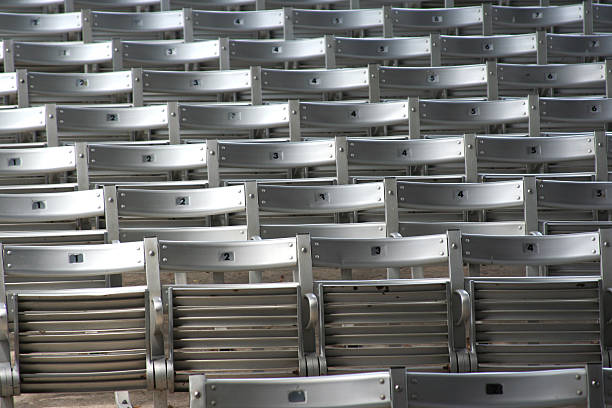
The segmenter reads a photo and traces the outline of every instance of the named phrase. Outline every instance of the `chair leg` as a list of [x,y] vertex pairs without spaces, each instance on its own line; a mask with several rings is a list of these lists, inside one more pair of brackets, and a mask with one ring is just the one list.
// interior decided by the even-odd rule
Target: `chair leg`
[[8,396],[6,397],[1,397],[0,400],[0,408],[14,408],[14,403],[13,396]]
[[133,408],[133,407],[130,400],[129,393],[128,391],[116,391],[115,394],[115,400],[117,408]]
[[154,399],[154,403],[153,407],[156,408],[168,408],[168,394],[167,390],[154,390],[153,393]]

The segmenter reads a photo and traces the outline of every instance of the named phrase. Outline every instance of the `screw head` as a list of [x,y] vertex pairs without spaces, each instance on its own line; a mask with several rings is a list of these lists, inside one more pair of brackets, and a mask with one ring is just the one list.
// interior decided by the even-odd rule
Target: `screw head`
[[195,391],[194,394],[194,398],[198,399],[201,398],[201,393],[199,391]]
[[153,256],[155,255],[155,251],[151,250],[148,252],[149,256]]

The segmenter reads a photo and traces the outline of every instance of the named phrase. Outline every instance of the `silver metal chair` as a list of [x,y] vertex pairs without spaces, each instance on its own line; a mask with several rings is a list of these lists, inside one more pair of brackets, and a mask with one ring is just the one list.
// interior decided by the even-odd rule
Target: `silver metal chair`
[[[323,373],[335,374],[378,370],[400,365],[421,371],[449,371],[453,372],[469,370],[470,357],[465,348],[466,341],[465,332],[471,302],[462,286],[462,271],[460,266],[457,270],[452,270],[450,279],[428,279],[357,281],[316,281],[317,295],[319,300],[320,344],[319,353]],[[429,242],[428,255],[423,256],[412,251],[394,253],[408,263],[412,262],[412,256],[416,256],[415,262],[442,261],[447,260],[450,265],[457,265],[456,261],[449,261],[459,253],[447,251],[449,243],[458,245],[456,230],[447,240],[442,236],[399,239],[396,244],[389,238],[386,248],[402,246],[413,249],[422,248],[418,243]],[[435,247],[445,255],[433,251],[431,245],[435,238]],[[376,251],[378,241],[374,240],[371,247]],[[369,249],[367,254],[358,254],[357,257],[367,257],[371,253]]]
[[608,317],[609,257],[607,244],[610,238],[608,229],[599,232],[550,236],[528,236],[522,237],[466,235],[462,237],[463,259],[467,261],[506,265],[529,263],[539,265],[569,263],[587,260],[600,262],[600,276],[536,277],[502,278],[493,277],[483,278],[473,277],[465,280],[466,288],[473,300],[470,335],[477,358],[477,371],[509,371],[579,367],[589,364],[607,364],[610,342],[604,323]]
[[312,293],[312,276],[310,266],[309,244],[307,235],[295,238],[216,243],[160,241],[161,271],[191,270],[226,272],[253,269],[295,267],[295,283],[251,284],[223,284],[182,286],[174,285],[168,289],[169,331],[169,390],[188,390],[188,375],[199,372],[214,377],[242,377],[318,375],[319,369],[315,353],[314,327],[317,321],[317,299]]
[[[147,286],[120,288],[44,290],[21,289],[16,292],[3,280],[15,278],[34,281],[51,277],[70,279],[129,272],[145,272],[145,253],[151,246],[141,243],[78,246],[9,246],[2,248],[0,267],[3,279],[0,291],[5,318],[2,327],[2,376],[3,386],[2,401],[10,406],[14,395],[24,393],[118,391],[122,398],[129,398],[123,390],[146,389],[154,391],[156,408],[164,406],[162,390],[166,388],[166,366],[162,333],[163,311],[159,280],[152,279],[147,272]],[[9,358],[11,350],[15,353],[14,361]],[[9,330],[8,320],[13,323]]]

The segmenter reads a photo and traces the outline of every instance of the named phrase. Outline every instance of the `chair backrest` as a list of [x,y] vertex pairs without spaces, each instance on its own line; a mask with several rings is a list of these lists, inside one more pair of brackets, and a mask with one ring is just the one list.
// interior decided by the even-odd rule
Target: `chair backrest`
[[209,155],[216,156],[218,160],[211,160],[208,169],[208,181],[211,186],[219,185],[223,168],[230,168],[251,169],[253,173],[252,178],[266,178],[266,173],[262,175],[257,174],[261,169],[274,170],[286,170],[303,167],[309,167],[325,165],[335,165],[336,153],[336,147],[334,141],[312,140],[313,141],[285,142],[209,141],[207,145]]
[[549,180],[541,179],[536,181],[537,190],[538,206],[548,208],[587,210],[606,210],[612,208],[612,183],[608,182],[592,182]]
[[463,258],[466,262],[482,264],[509,265],[555,265],[589,261],[599,261],[601,254],[599,233],[595,232],[584,233],[555,235],[534,235],[512,236],[478,235],[462,234]]
[[[331,376],[322,376],[299,378],[237,379],[213,379],[199,375],[189,376],[190,408],[204,408],[210,405],[214,401],[228,408],[237,408],[242,407],[246,404],[254,408],[262,408],[297,403],[304,407],[311,408],[323,406],[330,408],[346,408],[358,406],[366,406],[374,408],[389,408],[393,405],[389,384],[390,380],[388,372],[371,373]],[[346,397],[337,398],[339,394]],[[199,398],[192,396],[199,394]]]
[[348,163],[359,165],[386,166],[407,166],[449,163],[460,163],[464,161],[464,153],[463,138],[457,137],[447,137],[449,138],[423,139],[395,139],[373,138],[348,138]]
[[80,191],[49,193],[5,194],[0,194],[1,210],[0,215],[0,223],[18,223],[22,222],[31,223],[70,220],[104,215],[105,207],[104,194],[102,190],[87,190]]
[[383,25],[383,11],[381,7],[376,9],[331,10],[289,9],[290,14],[287,23],[292,25],[291,30],[298,31],[301,36],[303,32],[321,34],[331,34],[355,30],[366,30],[376,28],[382,29]]
[[350,60],[356,60],[363,64],[364,62],[377,63],[389,60],[403,60],[430,57],[432,54],[431,41],[429,37],[366,38],[335,37],[335,57]]
[[261,70],[261,86],[264,91],[287,91],[304,93],[309,94],[331,92],[343,92],[361,89],[367,89],[369,85],[369,74],[367,68],[316,69],[285,70],[265,68]]
[[168,127],[170,114],[168,105],[154,105],[143,107],[108,106],[89,106],[63,105],[57,107],[58,131],[80,131],[80,137],[94,136],[96,132],[104,134],[127,134],[132,131],[143,130],[153,130]]
[[[546,406],[561,406],[573,404],[582,404],[588,401],[597,401],[597,391],[591,392],[588,372],[583,368],[575,368],[524,372],[439,373],[405,372],[401,379],[396,384],[400,386],[406,385],[404,394],[409,405],[413,403],[412,395],[417,395],[419,406],[447,408],[488,407],[492,404],[499,405],[510,405],[531,408]],[[524,394],[524,389],[533,389],[529,396]],[[448,392],[439,392],[440,389],[448,390]]]
[[454,89],[474,87],[482,87],[487,85],[487,76],[486,67],[483,63],[478,65],[468,65],[441,67],[401,67],[383,66],[379,67],[379,82],[381,89],[416,90],[443,89]]
[[431,32],[462,28],[465,27],[483,25],[483,6],[471,6],[469,7],[433,8],[432,9],[416,8],[392,8],[390,17],[392,22],[394,35],[398,35],[398,32],[408,31],[410,33],[417,31],[424,31]]
[[[48,105],[28,108],[0,109],[0,135],[15,135],[22,132],[41,131],[45,132],[47,145],[52,146],[57,146],[57,123],[55,117],[55,107]],[[18,139],[16,136],[14,139]]]
[[595,154],[595,138],[591,136],[557,136],[535,137],[514,137],[492,136],[476,136],[478,146],[477,153],[479,158],[487,161],[537,163],[587,159],[593,159]]
[[23,37],[38,38],[71,33],[78,33],[82,31],[83,23],[81,12],[63,13],[38,13],[34,14],[28,13],[10,13],[0,12],[0,34],[14,38]]
[[26,100],[19,103],[24,107],[31,103],[37,103],[54,102],[60,100],[65,103],[90,101],[94,103],[100,99],[108,101],[104,96],[128,95],[131,102],[136,103],[140,97],[137,93],[137,83],[143,79],[134,71],[125,71],[94,73],[60,73],[28,72],[24,70],[19,73],[19,80],[24,82],[24,87],[27,91],[24,96]]
[[288,103],[275,103],[267,105],[223,104],[209,104],[205,105],[187,104],[179,104],[179,110],[180,124],[182,128],[193,129],[225,129],[236,130],[261,129],[279,127],[284,127],[288,125],[290,115]]
[[206,166],[206,145],[198,143],[194,144],[168,145],[118,144],[107,144],[93,143],[87,145],[87,163],[89,168],[122,171],[147,172],[164,171],[172,171],[203,168]]
[[456,126],[465,128],[508,123],[527,122],[529,118],[528,113],[529,111],[526,99],[499,100],[492,101],[472,100],[431,100],[419,100],[420,123],[447,126]]
[[300,125],[327,128],[336,131],[337,129],[364,128],[398,124],[408,122],[408,101],[394,101],[392,102],[369,103],[331,102],[304,102],[300,103]]
[[536,56],[537,42],[535,34],[520,34],[516,35],[471,36],[457,36],[441,35],[441,52],[442,56],[464,57],[470,57],[490,59],[528,55],[532,54]]
[[229,39],[230,60],[234,66],[234,61],[265,66],[288,62],[293,62],[306,61],[320,59],[325,59],[327,54],[326,38],[314,38],[310,39],[282,40],[273,39],[269,40]]
[[403,181],[398,180],[397,184],[398,196],[398,207],[403,208],[449,211],[506,208],[523,206],[524,200],[524,188],[522,180],[481,183],[436,183]]
[[[142,37],[144,33],[150,38],[157,38],[150,34],[157,34],[167,32],[182,32],[185,28],[185,17],[184,10],[171,10],[169,11],[147,12],[115,12],[91,11],[91,21],[92,33],[94,38],[109,39],[114,36],[120,36],[123,38],[135,35]],[[182,33],[183,38],[191,33]]]
[[145,93],[145,98],[150,97],[158,96],[163,99],[180,100],[190,98],[201,98],[206,95],[215,95],[226,92],[243,92],[251,90],[252,84],[250,70],[237,70],[193,71],[173,71],[145,70],[143,73],[143,90]]
[[351,268],[369,268],[419,266],[448,262],[448,243],[446,234],[426,236],[399,238],[312,238],[312,262],[314,267]]
[[550,128],[559,127],[558,123],[565,124],[571,123],[572,129],[578,129],[580,124],[590,130],[603,128],[605,123],[612,120],[612,99],[606,98],[596,98],[592,97],[582,98],[552,98],[546,97],[540,99],[540,116],[542,124],[541,126]]
[[589,35],[573,34],[558,34],[546,33],[547,47],[547,56],[554,56],[599,57],[604,57],[609,56],[612,50],[612,35],[606,34]]
[[[113,224],[118,229],[117,236],[122,239],[139,240],[145,236],[174,237],[180,236],[180,228],[186,228],[185,236],[178,240],[187,240],[191,237],[206,238],[221,241],[234,237],[238,240],[245,240],[258,235],[259,226],[256,214],[255,189],[254,182],[226,187],[195,189],[162,189],[116,188],[117,215]],[[211,227],[206,221],[207,216],[232,213],[235,212],[246,212],[246,225],[232,227]]]
[[271,31],[283,29],[285,23],[283,10],[278,9],[274,10],[234,11],[193,10],[193,30],[196,37],[201,33],[210,33],[217,36],[221,33],[226,33],[230,35],[249,33],[256,33],[262,31]]
[[602,94],[605,89],[606,80],[604,63],[578,63],[576,64],[552,64],[538,65],[516,64],[497,64],[497,77],[499,85],[501,89],[500,93],[504,94],[507,89],[545,89],[549,88],[560,89],[592,87],[599,89]]
[[262,184],[258,185],[259,211],[272,211],[282,213],[315,214],[354,211],[383,207],[385,199],[384,183],[380,182],[346,185],[282,185]]
[[[19,42],[15,41],[8,46],[11,50],[10,54],[12,59],[8,65],[12,67],[12,69],[16,66],[33,66],[52,67],[81,66],[92,64],[111,63],[113,56],[113,50],[111,42],[85,43],[76,41],[68,42]],[[5,71],[7,66],[7,61],[5,61]]]
[[550,27],[554,27],[583,22],[584,16],[583,4],[570,4],[572,5],[535,7],[533,6],[524,7],[508,6],[503,6],[491,5],[493,27],[502,27],[502,29],[507,29],[524,28],[533,30],[538,29],[544,29]]
[[40,175],[46,175],[76,170],[76,156],[74,146],[63,146],[61,147],[37,147],[9,149],[0,149],[0,176],[6,181],[5,177],[9,179],[9,184],[20,184],[20,180],[23,176]]
[[121,58],[115,61],[115,70],[122,69],[124,65],[128,66],[143,67],[175,67],[187,64],[195,64],[207,62],[215,62],[222,69],[229,69],[226,46],[222,45],[220,40],[212,40],[189,42],[182,40],[171,40],[139,41],[117,41],[117,47],[121,49]]
[[[8,72],[6,73],[0,73],[0,96],[12,95],[16,95],[18,90],[17,89],[17,77],[16,73]],[[0,63],[2,60],[0,57]]]

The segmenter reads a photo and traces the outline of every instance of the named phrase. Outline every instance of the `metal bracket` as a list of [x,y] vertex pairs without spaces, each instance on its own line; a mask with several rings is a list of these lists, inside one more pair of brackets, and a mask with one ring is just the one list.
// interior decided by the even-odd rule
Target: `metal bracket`
[[115,394],[115,401],[117,408],[133,408],[133,406],[131,403],[129,393],[128,391],[116,391]]

